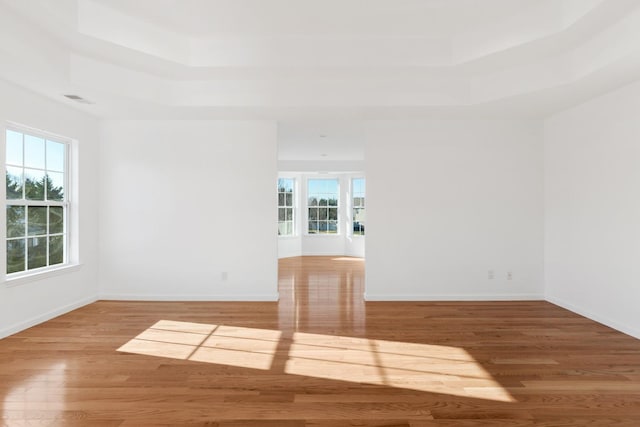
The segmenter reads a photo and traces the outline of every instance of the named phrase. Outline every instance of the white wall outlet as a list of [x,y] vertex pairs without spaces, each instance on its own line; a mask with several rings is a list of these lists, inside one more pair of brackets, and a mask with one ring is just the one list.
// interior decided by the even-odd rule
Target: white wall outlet
[[494,279],[495,276],[494,271],[495,270],[488,270],[488,279]]
[[512,280],[513,278],[513,273],[510,271],[508,271],[507,274],[507,280]]
[[228,272],[224,271],[221,274],[221,279],[222,281],[226,281],[228,278]]

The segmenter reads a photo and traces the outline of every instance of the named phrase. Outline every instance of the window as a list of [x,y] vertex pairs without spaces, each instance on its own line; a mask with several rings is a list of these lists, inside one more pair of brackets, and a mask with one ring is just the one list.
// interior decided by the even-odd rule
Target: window
[[40,134],[16,128],[6,130],[6,224],[7,274],[19,273],[67,263],[67,220],[68,214],[67,179],[68,175],[67,168],[68,143]]
[[352,206],[353,210],[352,214],[353,228],[353,235],[365,235],[365,179],[363,178],[352,179]]
[[338,179],[308,179],[308,234],[338,234],[338,187]]
[[294,192],[295,180],[291,178],[279,178],[277,190],[278,192],[278,236],[292,236],[295,234],[294,219]]

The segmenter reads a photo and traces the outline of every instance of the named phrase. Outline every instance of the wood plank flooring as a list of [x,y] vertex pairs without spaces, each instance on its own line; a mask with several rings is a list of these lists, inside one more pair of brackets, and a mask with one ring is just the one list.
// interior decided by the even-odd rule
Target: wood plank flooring
[[0,424],[8,426],[268,426],[273,427],[330,426],[425,427],[448,426],[640,426],[640,341],[545,302],[363,302],[364,262],[354,258],[306,257],[280,260],[280,302],[97,302],[0,341]]

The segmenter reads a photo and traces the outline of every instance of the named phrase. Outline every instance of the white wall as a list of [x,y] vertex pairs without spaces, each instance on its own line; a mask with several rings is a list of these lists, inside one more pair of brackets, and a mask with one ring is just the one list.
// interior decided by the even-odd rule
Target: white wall
[[[21,280],[19,284],[1,283],[0,288],[0,338],[11,334],[96,300],[98,289],[98,253],[97,249],[98,231],[98,199],[96,191],[98,184],[98,122],[89,116],[0,80],[0,120],[3,126],[8,121],[67,137],[76,140],[77,169],[71,173],[78,176],[76,193],[70,193],[71,202],[77,210],[78,226],[77,231],[80,267],[66,271],[57,275],[30,281]],[[0,271],[4,273],[6,269],[5,252],[3,248],[0,264]],[[5,213],[3,208],[0,215],[0,223],[5,224]],[[5,227],[0,227],[3,241],[6,233]],[[1,161],[4,165],[4,150],[0,150]],[[4,139],[4,130],[0,138]],[[4,188],[1,195],[4,199]]]
[[301,238],[298,234],[297,236],[287,237],[278,237],[278,258],[282,258],[293,257],[301,256]]
[[[542,123],[533,121],[435,121],[389,121],[369,122],[366,128],[367,226],[366,257],[366,300],[503,299],[543,299],[543,158]],[[488,279],[488,270],[494,270],[494,279]],[[508,271],[513,273],[512,280],[507,280]]]
[[546,297],[550,301],[640,338],[640,262],[640,121],[638,115],[640,108],[640,83],[636,83],[549,118],[545,123],[545,268]]
[[277,300],[277,207],[275,185],[277,175],[276,126],[274,122],[243,121],[106,121],[103,128],[100,156],[101,160],[100,275],[101,297],[107,299],[190,300]]

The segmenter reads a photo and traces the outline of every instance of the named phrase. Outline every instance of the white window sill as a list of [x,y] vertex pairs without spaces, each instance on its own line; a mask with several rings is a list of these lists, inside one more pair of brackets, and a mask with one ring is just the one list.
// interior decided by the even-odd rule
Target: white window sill
[[77,271],[82,267],[82,264],[68,264],[55,268],[33,272],[29,272],[5,279],[5,286],[10,287],[17,286],[23,284],[41,280]]
[[291,240],[299,238],[299,236],[295,236],[296,235],[292,236],[279,236],[277,237],[281,240]]

